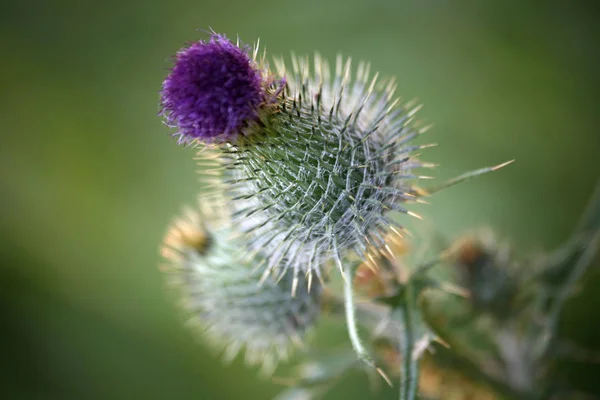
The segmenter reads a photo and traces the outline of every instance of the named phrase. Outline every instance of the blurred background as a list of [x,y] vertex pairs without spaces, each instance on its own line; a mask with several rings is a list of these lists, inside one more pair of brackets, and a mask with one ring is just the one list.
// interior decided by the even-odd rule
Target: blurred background
[[[2,144],[0,148],[0,176],[3,194],[0,221],[0,321],[1,325],[0,392],[6,399],[249,399],[271,399],[281,388],[243,367],[241,360],[226,367],[186,330],[158,271],[158,247],[168,222],[184,203],[192,204],[199,188],[191,150],[178,147],[158,117],[158,91],[170,65],[169,58],[186,42],[207,37],[197,29],[210,29],[253,43],[259,36],[271,55],[320,52],[330,59],[338,52],[371,62],[382,75],[398,77],[399,92],[406,100],[416,97],[426,105],[420,116],[436,124],[425,139],[440,145],[424,153],[423,159],[441,164],[434,174],[443,179],[472,169],[513,159],[517,162],[501,171],[441,193],[419,210],[427,219],[416,232],[434,229],[449,238],[481,226],[490,226],[523,253],[552,248],[565,239],[575,224],[600,174],[600,92],[599,57],[600,15],[590,2],[522,2],[357,0],[251,1],[159,0],[131,1],[18,0],[2,2],[0,20]],[[581,346],[599,351],[600,264],[596,262],[563,316],[560,332]],[[365,375],[356,372],[345,378],[327,397],[333,399],[396,399],[396,389],[383,388],[372,395]],[[562,367],[573,385],[589,393],[599,393],[600,365],[564,361]],[[327,346],[348,346],[345,330],[325,320],[318,330]]]

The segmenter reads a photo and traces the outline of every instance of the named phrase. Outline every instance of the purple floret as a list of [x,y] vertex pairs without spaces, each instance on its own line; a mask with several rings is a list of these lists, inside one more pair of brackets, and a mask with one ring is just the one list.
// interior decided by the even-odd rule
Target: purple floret
[[180,141],[186,142],[196,139],[205,142],[222,142],[234,138],[252,121],[257,120],[259,107],[264,100],[264,92],[261,73],[246,52],[229,41],[225,36],[214,34],[208,42],[197,42],[182,50],[177,54],[175,64],[170,73],[163,83],[161,95],[162,111],[168,125],[179,128]]

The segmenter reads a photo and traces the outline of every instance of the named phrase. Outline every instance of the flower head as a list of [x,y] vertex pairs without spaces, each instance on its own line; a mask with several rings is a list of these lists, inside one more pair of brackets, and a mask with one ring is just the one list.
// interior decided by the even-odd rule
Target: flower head
[[242,132],[244,128],[259,117],[258,111],[265,98],[262,72],[244,48],[240,48],[232,43],[223,35],[213,34],[208,42],[196,42],[178,52],[174,66],[163,84],[161,95],[162,113],[165,117],[167,124],[177,128],[180,141],[187,142],[197,139],[204,142],[220,142],[230,140]]
[[354,73],[349,59],[337,58],[334,71],[317,55],[312,63],[306,58],[292,58],[292,68],[288,70],[281,59],[274,59],[275,72],[270,71],[264,57],[257,60],[258,47],[251,54],[215,33],[208,42],[198,42],[179,52],[174,68],[163,84],[162,103],[167,122],[178,127],[182,142],[223,143],[216,157],[223,171],[224,184],[235,224],[247,236],[249,256],[262,251],[268,269],[292,267],[297,278],[302,272],[322,278],[321,267],[334,259],[339,268],[344,258],[353,254],[365,257],[369,246],[382,244],[385,235],[402,227],[390,216],[393,211],[419,217],[403,206],[421,197],[414,182],[422,176],[414,174],[413,169],[432,166],[420,161],[414,152],[427,146],[408,143],[427,129],[413,118],[420,107],[415,104],[402,105],[395,98],[395,84],[393,80],[380,81],[371,74],[369,64],[359,63]]

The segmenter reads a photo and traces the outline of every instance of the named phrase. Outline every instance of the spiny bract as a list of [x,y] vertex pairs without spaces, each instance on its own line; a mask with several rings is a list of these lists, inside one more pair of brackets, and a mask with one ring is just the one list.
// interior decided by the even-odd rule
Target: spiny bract
[[224,348],[226,360],[233,359],[241,349],[245,349],[245,359],[250,365],[262,364],[262,372],[267,374],[272,372],[278,361],[287,359],[292,349],[302,344],[302,339],[315,322],[320,310],[320,300],[321,288],[316,284],[309,291],[307,280],[300,279],[295,296],[291,295],[292,276],[288,273],[283,275],[278,283],[273,275],[260,284],[256,271],[256,259],[252,262],[242,259],[240,250],[245,245],[241,240],[231,237],[236,234],[223,217],[215,218],[216,204],[211,204],[208,210],[200,213],[189,209],[184,216],[174,221],[166,236],[162,254],[170,261],[166,267],[170,284],[175,286],[182,295],[182,304],[190,317],[190,323],[201,328],[205,333],[205,337],[217,348]]
[[255,251],[266,251],[269,255],[267,271],[281,265],[293,268],[296,273],[321,274],[320,267],[329,260],[335,259],[340,267],[343,259],[350,250],[364,257],[368,245],[381,245],[386,233],[398,227],[389,216],[390,210],[411,214],[402,204],[417,200],[418,194],[412,183],[417,177],[413,172],[413,168],[430,166],[417,160],[411,153],[425,146],[413,146],[406,144],[427,127],[417,127],[413,119],[418,106],[400,106],[394,95],[395,84],[391,81],[380,82],[369,74],[369,65],[360,63],[353,80],[350,60],[337,59],[335,73],[331,74],[328,64],[316,55],[311,74],[309,61],[292,58],[292,68],[289,72],[282,61],[276,60],[278,76],[286,78],[287,83],[277,109],[254,134],[237,142],[229,143],[224,157],[230,178],[225,184],[233,200],[235,219],[248,235],[251,246]]

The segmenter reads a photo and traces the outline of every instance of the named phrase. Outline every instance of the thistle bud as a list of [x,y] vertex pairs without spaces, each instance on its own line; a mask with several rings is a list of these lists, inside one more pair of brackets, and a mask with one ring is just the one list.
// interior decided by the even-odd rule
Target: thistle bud
[[260,364],[264,373],[272,372],[278,361],[285,360],[294,348],[302,344],[302,339],[315,322],[320,310],[320,287],[316,284],[309,290],[307,281],[303,276],[298,279],[295,296],[291,295],[292,274],[284,272],[281,276],[270,275],[261,282],[255,270],[260,259],[260,255],[250,261],[241,258],[244,243],[238,238],[234,238],[235,232],[223,217],[214,216],[217,209],[214,203],[209,211],[203,212],[187,210],[185,215],[174,221],[166,236],[162,254],[171,262],[165,269],[169,277],[169,283],[180,291],[183,306],[189,315],[191,324],[204,330],[204,337],[216,348],[224,348],[226,360],[233,359],[241,349],[245,349],[245,360],[252,365]]
[[[334,72],[317,54],[311,64],[308,59],[292,58],[292,68],[288,69],[282,60],[275,60],[276,73],[271,71],[264,59],[257,60],[257,48],[252,55],[217,35],[208,43],[198,43],[181,52],[171,73],[163,85],[163,105],[168,123],[177,125],[181,135],[209,144],[219,142],[227,175],[227,190],[232,199],[235,221],[248,236],[250,250],[266,254],[268,269],[293,267],[296,275],[300,272],[320,274],[320,265],[334,258],[339,267],[348,251],[364,257],[369,245],[381,245],[386,232],[399,227],[389,215],[394,211],[414,215],[403,204],[416,200],[420,194],[413,185],[416,178],[412,169],[430,165],[419,162],[413,152],[423,147],[407,145],[409,141],[426,130],[413,120],[419,106],[414,104],[402,105],[395,97],[394,80],[381,81],[371,74],[369,65],[362,63],[353,71],[350,60],[338,57]],[[278,86],[273,82],[286,82]]]

